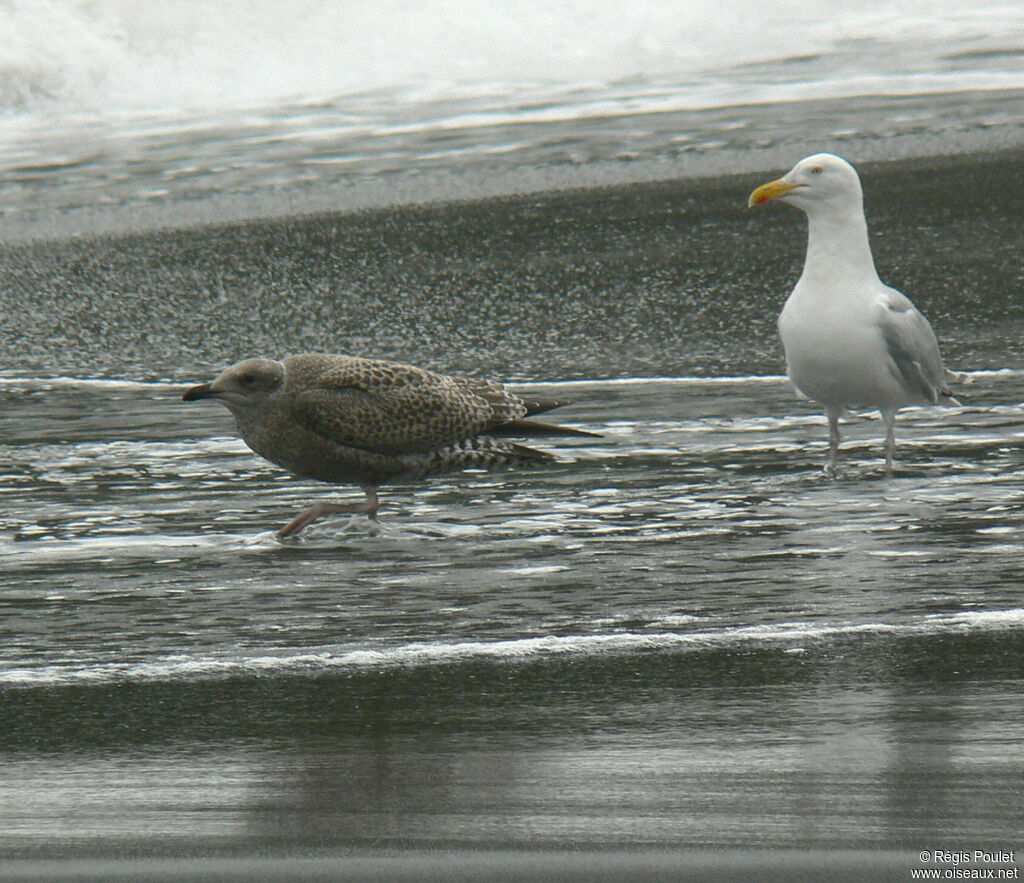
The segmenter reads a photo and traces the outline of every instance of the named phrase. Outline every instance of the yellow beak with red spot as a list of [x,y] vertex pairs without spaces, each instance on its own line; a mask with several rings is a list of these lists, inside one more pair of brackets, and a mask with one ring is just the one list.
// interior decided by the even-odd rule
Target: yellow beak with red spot
[[762,185],[756,188],[751,194],[748,201],[748,207],[759,205],[782,196],[794,189],[797,185],[782,178]]

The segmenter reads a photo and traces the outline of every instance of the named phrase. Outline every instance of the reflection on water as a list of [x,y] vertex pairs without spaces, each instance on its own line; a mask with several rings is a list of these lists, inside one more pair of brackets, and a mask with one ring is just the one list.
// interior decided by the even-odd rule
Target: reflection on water
[[[956,671],[946,662],[956,647],[948,642],[840,643],[798,659],[794,654],[645,655],[586,663],[476,666],[278,684],[255,681],[205,685],[176,692],[160,686],[119,697],[113,689],[88,696],[65,695],[67,712],[101,699],[105,747],[51,756],[8,751],[5,763],[5,825],[0,848],[17,853],[58,840],[69,853],[111,847],[186,854],[258,849],[286,853],[357,846],[420,848],[442,843],[476,847],[770,847],[865,846],[895,848],[1004,844],[1024,820],[1018,796],[1024,764],[1015,748],[1024,734],[1019,688],[1000,680],[1019,672],[1016,661],[972,672]],[[977,644],[972,652],[1021,654],[1020,636]],[[30,700],[18,694],[9,720],[25,713]],[[942,675],[937,684],[921,668],[933,664]],[[46,702],[54,712],[62,701],[56,694]]]

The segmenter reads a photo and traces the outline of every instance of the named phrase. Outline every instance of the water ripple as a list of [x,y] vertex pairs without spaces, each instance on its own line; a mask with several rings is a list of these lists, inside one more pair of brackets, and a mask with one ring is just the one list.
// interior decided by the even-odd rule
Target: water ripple
[[[183,422],[180,403],[140,385],[111,401],[105,384],[74,386],[82,419],[47,421],[46,403],[60,410],[63,399],[14,398],[40,429],[3,445],[6,479],[0,486],[0,556],[9,588],[0,598],[0,638],[10,650],[3,663],[10,677],[27,684],[53,677],[221,676],[234,671],[306,670],[344,660],[429,659],[434,646],[442,659],[475,647],[546,653],[559,648],[654,648],[753,639],[764,629],[784,644],[785,623],[812,622],[814,631],[954,628],[968,612],[976,623],[992,623],[1021,605],[1007,582],[1024,550],[1021,424],[1024,372],[979,378],[972,407],[939,411],[909,409],[900,416],[898,472],[885,478],[878,420],[855,418],[845,427],[845,473],[837,480],[822,475],[826,431],[820,415],[802,410],[781,378],[686,379],[574,384],[573,422],[605,437],[559,448],[560,462],[535,469],[457,474],[384,490],[380,524],[359,517],[326,519],[289,543],[277,540],[273,531],[314,500],[359,492],[294,480],[249,452],[228,430],[230,418],[213,410]],[[105,410],[93,418],[93,397]],[[168,647],[181,652],[168,664]]]

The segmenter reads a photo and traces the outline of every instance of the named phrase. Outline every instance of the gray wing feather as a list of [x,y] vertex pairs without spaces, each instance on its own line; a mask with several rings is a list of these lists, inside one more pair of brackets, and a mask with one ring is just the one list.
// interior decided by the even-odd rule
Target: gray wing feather
[[936,337],[928,321],[906,296],[894,289],[888,289],[882,299],[882,306],[878,318],[878,325],[899,377],[910,390],[920,394],[926,402],[937,403],[943,395],[948,395],[945,385],[946,373]]

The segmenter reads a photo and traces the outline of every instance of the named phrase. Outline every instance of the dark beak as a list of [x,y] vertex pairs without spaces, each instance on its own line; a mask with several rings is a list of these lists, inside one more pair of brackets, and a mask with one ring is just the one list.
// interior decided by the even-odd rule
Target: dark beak
[[214,393],[209,383],[205,383],[193,387],[187,390],[183,395],[182,399],[187,402],[213,397]]

